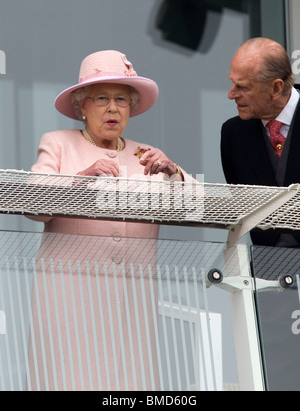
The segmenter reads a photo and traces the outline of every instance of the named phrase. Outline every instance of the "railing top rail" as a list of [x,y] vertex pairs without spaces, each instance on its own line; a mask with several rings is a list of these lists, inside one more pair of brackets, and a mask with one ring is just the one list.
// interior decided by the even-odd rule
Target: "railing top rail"
[[256,220],[255,226],[261,229],[273,229],[300,230],[300,202],[299,185],[295,184],[288,187],[279,187],[240,185],[219,184],[194,182],[169,182],[152,179],[144,179],[101,177],[92,177],[38,173],[19,170],[0,170],[0,213],[32,215],[45,215],[100,219],[136,221],[163,224],[203,226],[221,228],[228,228],[240,225],[242,221],[264,210],[262,217]]

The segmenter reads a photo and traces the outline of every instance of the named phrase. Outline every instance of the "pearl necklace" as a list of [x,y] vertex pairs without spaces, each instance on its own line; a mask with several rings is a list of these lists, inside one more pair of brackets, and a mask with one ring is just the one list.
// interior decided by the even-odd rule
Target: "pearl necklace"
[[[97,146],[97,145],[90,135],[89,134],[85,128],[82,132],[83,135],[86,139],[88,141],[94,145]],[[118,138],[116,151],[122,151],[123,147],[123,143],[121,138],[119,136]]]

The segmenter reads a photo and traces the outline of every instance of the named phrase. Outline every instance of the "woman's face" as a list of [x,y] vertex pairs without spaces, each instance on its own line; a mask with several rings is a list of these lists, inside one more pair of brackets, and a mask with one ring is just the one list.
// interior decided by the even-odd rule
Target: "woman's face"
[[104,140],[109,141],[114,141],[121,136],[128,122],[130,114],[130,91],[127,85],[111,84],[97,84],[90,87],[88,96],[84,101],[81,108],[82,114],[86,116],[86,126],[87,130],[93,139],[99,142]]

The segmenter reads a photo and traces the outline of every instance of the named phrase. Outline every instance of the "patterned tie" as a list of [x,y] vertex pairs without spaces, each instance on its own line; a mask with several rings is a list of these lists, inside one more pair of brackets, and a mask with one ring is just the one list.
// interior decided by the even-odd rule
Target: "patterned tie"
[[268,122],[266,126],[267,126],[270,132],[270,135],[271,143],[276,154],[278,158],[281,156],[282,151],[285,140],[285,138],[280,132],[281,127],[284,124],[276,120],[272,120]]

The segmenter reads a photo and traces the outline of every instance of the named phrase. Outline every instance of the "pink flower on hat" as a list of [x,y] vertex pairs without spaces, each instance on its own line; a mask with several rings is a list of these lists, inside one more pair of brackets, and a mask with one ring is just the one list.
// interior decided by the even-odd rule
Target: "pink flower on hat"
[[127,58],[125,54],[121,55],[122,60],[127,68],[127,69],[124,70],[124,74],[127,76],[137,76],[137,74],[133,68],[132,64]]

